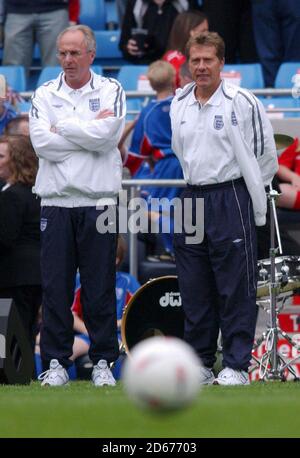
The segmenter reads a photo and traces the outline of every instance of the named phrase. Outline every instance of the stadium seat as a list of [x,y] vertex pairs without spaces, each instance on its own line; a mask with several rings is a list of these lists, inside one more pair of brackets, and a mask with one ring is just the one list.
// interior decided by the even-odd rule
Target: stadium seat
[[80,0],[80,13],[79,20],[80,24],[88,25],[92,30],[105,30],[106,26],[107,18],[107,14],[106,9],[105,0]]
[[99,59],[119,59],[123,60],[123,56],[121,52],[118,47],[120,38],[120,30],[100,30],[95,32],[94,31],[97,45],[96,58]]
[[[148,87],[146,75],[149,66],[143,65],[123,65],[120,69],[117,78],[121,84],[125,91],[135,91],[139,90],[144,91]],[[145,102],[145,97],[144,96],[140,97],[128,97],[126,102],[127,104],[127,110],[135,110],[140,111],[142,107]],[[134,119],[136,116],[136,114],[128,114],[126,118],[128,120]]]
[[299,87],[300,85],[300,62],[285,62],[287,63],[282,63],[277,73],[274,86],[276,88],[290,88],[296,85]]
[[145,76],[149,67],[146,65],[123,65],[120,69],[119,73],[118,74],[118,79],[121,84],[126,91],[134,91],[139,89],[139,78]]
[[17,109],[20,114],[24,114],[28,113],[31,107],[31,102],[29,101],[26,101],[22,102],[18,102],[17,107]]
[[[37,83],[37,87],[52,79],[53,79],[57,78],[62,69],[60,66],[49,66],[43,68],[39,76]],[[99,65],[93,65],[92,68],[95,73],[100,74],[102,75],[103,71],[102,67]]]
[[227,79],[233,83],[245,88],[250,89],[259,89],[264,88],[264,82],[262,69],[261,64],[257,63],[251,64],[225,64],[222,73],[223,78]]
[[[273,97],[271,98],[260,98],[260,100],[263,104],[266,109],[279,108],[300,108],[298,101],[292,97]],[[272,113],[268,112],[268,116],[271,118],[280,118],[295,117],[299,117],[300,115],[300,111],[298,112],[278,112]]]
[[5,76],[7,83],[10,87],[16,91],[20,92],[24,92],[26,89],[26,83],[25,70],[23,66],[18,66],[12,65],[10,66],[0,66],[0,74],[2,74]]

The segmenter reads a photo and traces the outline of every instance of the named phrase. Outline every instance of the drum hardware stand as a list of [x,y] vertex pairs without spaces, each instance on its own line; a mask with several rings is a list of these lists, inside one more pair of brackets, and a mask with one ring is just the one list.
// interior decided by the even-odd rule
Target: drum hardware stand
[[[283,297],[283,302],[280,310],[277,307],[277,297],[280,292],[280,288],[288,283],[288,266],[283,266],[282,271],[282,276],[279,281],[276,277],[275,257],[277,253],[282,254],[282,248],[276,210],[276,200],[279,194],[270,184],[270,190],[268,194],[270,213],[270,251],[270,285],[269,287],[270,297],[269,301],[270,305],[270,324],[268,328],[256,342],[254,346],[253,351],[264,341],[266,342],[266,351],[259,360],[256,356],[252,355],[253,359],[259,366],[260,370],[259,377],[261,381],[268,380],[273,381],[275,380],[286,381],[285,370],[289,371],[293,376],[295,381],[300,381],[295,371],[291,364],[300,358],[300,354],[288,362],[277,351],[278,337],[281,336],[295,348],[300,352],[300,345],[297,345],[278,325],[278,312],[282,309],[284,303],[288,296],[294,293],[289,294]],[[275,247],[275,228],[278,244],[278,248]]]

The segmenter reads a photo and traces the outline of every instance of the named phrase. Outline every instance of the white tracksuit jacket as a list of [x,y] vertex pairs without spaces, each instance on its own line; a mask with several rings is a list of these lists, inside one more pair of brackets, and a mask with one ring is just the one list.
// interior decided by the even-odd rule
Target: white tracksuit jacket
[[[39,169],[33,191],[42,198],[42,205],[73,207],[89,206],[96,205],[99,198],[115,196],[121,188],[122,164],[120,153],[117,146],[124,128],[126,111],[125,95],[121,86],[116,80],[98,75],[91,71],[91,78],[88,85],[84,86],[82,94],[76,103],[69,95],[70,88],[65,85],[62,72],[57,79],[49,81],[37,89],[32,98],[32,106],[30,112],[30,135],[33,146],[39,159]],[[110,109],[115,114],[105,119],[95,119],[96,114],[105,109]],[[56,133],[49,131],[53,125],[56,129]]]
[[[246,90],[223,81],[222,86],[225,108],[225,128],[242,175],[245,181],[252,200],[256,225],[264,225],[266,221],[267,200],[265,190],[265,186],[269,185],[278,169],[277,153],[273,133],[273,129],[261,103],[253,94]],[[194,90],[195,82],[189,84],[182,89],[178,89],[172,103],[170,112],[172,127],[172,147],[181,162],[185,180],[190,183],[186,165],[189,160],[189,152],[184,150],[181,126],[185,110],[189,99],[188,95]],[[211,149],[210,154],[214,154]]]

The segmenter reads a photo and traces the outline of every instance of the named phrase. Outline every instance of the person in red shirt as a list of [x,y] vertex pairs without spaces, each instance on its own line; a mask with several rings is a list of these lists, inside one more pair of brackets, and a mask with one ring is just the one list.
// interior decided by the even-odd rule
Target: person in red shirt
[[300,210],[300,150],[299,139],[295,138],[294,142],[283,151],[278,160],[279,164],[279,168],[277,175],[280,181],[281,181],[279,185],[281,192],[281,194],[278,199],[278,206],[289,209]]
[[208,31],[209,27],[207,16],[202,12],[195,10],[190,10],[178,14],[174,21],[173,25],[171,29],[168,41],[167,50],[162,59],[172,64],[176,71],[176,88],[180,87],[179,69],[186,60],[185,53],[185,47],[187,42],[190,37],[203,32]]

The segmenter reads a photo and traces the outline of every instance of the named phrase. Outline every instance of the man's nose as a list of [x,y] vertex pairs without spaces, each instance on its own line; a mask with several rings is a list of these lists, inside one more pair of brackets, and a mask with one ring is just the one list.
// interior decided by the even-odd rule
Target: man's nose
[[73,57],[71,53],[70,52],[66,52],[65,58],[65,62],[66,60],[67,62],[73,60]]
[[203,59],[201,59],[200,61],[199,59],[198,68],[200,70],[206,69],[205,68],[205,63]]

